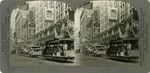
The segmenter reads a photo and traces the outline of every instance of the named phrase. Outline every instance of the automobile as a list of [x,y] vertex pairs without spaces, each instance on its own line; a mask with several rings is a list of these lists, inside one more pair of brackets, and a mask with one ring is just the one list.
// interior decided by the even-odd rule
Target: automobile
[[106,50],[102,49],[97,49],[95,50],[94,51],[94,56],[99,56],[106,55]]
[[37,46],[33,46],[31,47],[30,48],[30,53],[29,51],[30,57],[37,57],[42,55],[42,53],[41,49]]
[[105,56],[106,54],[106,50],[105,50],[103,45],[96,45],[92,47],[94,48],[94,49],[93,53],[94,51],[94,56]]

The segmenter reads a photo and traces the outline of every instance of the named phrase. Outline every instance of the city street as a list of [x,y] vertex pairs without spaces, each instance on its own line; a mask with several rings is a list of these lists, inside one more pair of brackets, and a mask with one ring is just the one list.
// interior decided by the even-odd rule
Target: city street
[[10,65],[13,66],[74,66],[74,62],[72,61],[66,61],[60,60],[62,61],[54,60],[56,61],[51,60],[47,60],[43,58],[39,57],[41,58],[32,58],[24,56],[21,56],[17,54],[13,54],[12,56],[11,54],[11,58]]
[[76,54],[76,58],[75,63],[76,66],[138,66],[138,62],[136,61],[129,61],[131,62],[127,61],[129,62],[122,61],[114,60],[108,58],[108,59],[101,57],[85,56],[87,55],[81,54]]
[[138,62],[136,61],[132,61],[128,62],[120,61],[109,59],[104,58],[100,57],[98,57],[88,56],[81,53],[82,54],[76,54],[76,59],[73,61],[68,61],[58,60],[52,61],[54,60],[47,60],[43,58],[32,58],[24,56],[16,55],[18,54],[11,55],[11,60],[10,62],[11,66],[75,66],[73,65],[78,66],[138,66]]

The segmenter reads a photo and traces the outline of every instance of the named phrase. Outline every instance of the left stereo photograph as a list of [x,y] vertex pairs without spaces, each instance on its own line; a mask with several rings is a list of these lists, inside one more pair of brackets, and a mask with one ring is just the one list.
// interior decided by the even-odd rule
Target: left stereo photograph
[[13,11],[11,15],[11,49],[10,62],[10,66],[74,66],[75,53],[74,50],[74,12],[68,4],[58,1],[28,1],[17,6]]

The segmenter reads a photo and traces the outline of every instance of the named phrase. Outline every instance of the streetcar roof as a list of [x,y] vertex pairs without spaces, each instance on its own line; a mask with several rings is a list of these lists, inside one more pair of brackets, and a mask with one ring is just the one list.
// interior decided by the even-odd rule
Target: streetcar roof
[[50,41],[46,41],[45,43],[54,44],[61,43],[59,44],[63,43],[67,43],[74,42],[74,39],[70,38],[65,38],[67,39],[58,39]]
[[109,43],[113,43],[111,44],[115,43],[113,44],[118,43],[122,43],[120,42],[128,43],[130,41],[138,41],[138,39],[136,38],[126,38],[119,40],[115,40]]

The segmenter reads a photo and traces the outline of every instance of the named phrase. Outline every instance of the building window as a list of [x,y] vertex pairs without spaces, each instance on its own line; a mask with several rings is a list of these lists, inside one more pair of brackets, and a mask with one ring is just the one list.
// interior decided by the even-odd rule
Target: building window
[[45,7],[48,8],[48,2],[45,2]]
[[99,34],[100,33],[100,29],[98,28],[94,28],[94,34]]
[[65,12],[65,15],[67,15],[67,9]]
[[111,10],[111,17],[116,17],[116,15],[117,15],[115,10]]
[[100,25],[97,21],[95,24],[94,22],[94,27],[100,27]]
[[50,8],[53,8],[53,2],[50,2],[49,5]]
[[52,11],[48,10],[47,12],[47,16],[48,18],[52,18]]
[[111,2],[110,6],[112,9],[113,6]]
[[97,18],[98,14],[98,10],[95,10],[94,13],[94,18]]
[[65,7],[67,10],[67,6],[68,6],[66,3]]

